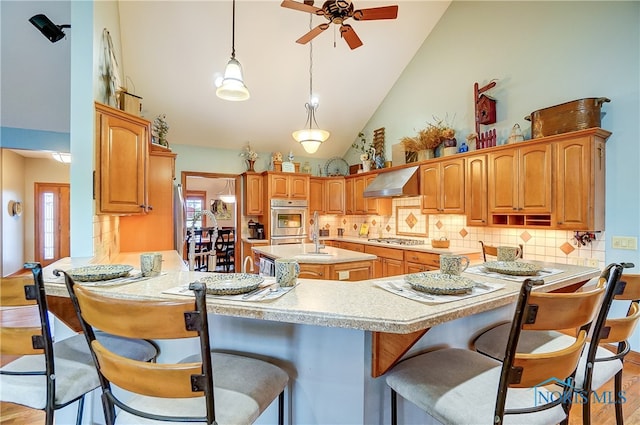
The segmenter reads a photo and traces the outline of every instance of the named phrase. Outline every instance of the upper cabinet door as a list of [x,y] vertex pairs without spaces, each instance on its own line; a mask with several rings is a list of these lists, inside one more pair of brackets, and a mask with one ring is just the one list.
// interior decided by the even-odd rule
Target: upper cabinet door
[[249,215],[260,216],[264,214],[263,199],[264,192],[263,185],[263,177],[259,174],[251,173],[247,172],[244,176],[245,186],[245,194],[244,211],[245,215]]
[[96,104],[96,139],[98,158],[97,162],[98,196],[97,213],[118,214],[137,214],[147,212],[146,179],[150,122],[104,105]]
[[322,178],[315,178],[311,177],[310,179],[309,206],[310,214],[317,210],[320,215],[326,213],[325,202],[325,183]]
[[519,165],[518,194],[519,192],[518,205],[519,209],[529,213],[551,213],[552,209],[552,147],[550,143],[545,145],[535,145],[526,147],[519,149]]
[[309,185],[310,177],[301,175],[290,175],[289,178],[289,197],[292,199],[296,199],[307,200],[309,193]]
[[489,162],[488,171],[488,204],[490,212],[505,213],[513,212],[518,210],[518,195],[517,191],[518,185],[518,159],[517,150],[504,150],[489,154],[488,158]]
[[345,214],[345,180],[341,177],[328,179],[324,182],[325,186],[325,212],[328,214]]
[[466,158],[466,194],[465,207],[468,225],[479,226],[486,226],[488,222],[487,197],[487,164],[486,155],[479,155]]

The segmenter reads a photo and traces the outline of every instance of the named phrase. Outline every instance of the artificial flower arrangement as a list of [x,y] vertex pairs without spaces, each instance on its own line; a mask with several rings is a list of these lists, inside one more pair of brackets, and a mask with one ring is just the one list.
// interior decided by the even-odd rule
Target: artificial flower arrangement
[[241,156],[248,160],[254,161],[258,158],[258,154],[251,148],[250,143],[247,143],[247,144],[243,150],[240,154],[240,156]]
[[368,142],[363,132],[360,132],[358,135],[359,140],[352,143],[351,147],[359,152],[360,152],[360,161],[366,161],[373,158],[370,158],[371,142]]
[[407,152],[418,152],[427,149],[434,149],[444,142],[446,147],[451,146],[456,146],[455,135],[455,130],[452,128],[443,120],[438,119],[434,117],[436,124],[428,123],[426,128],[419,131],[415,137],[402,137],[401,142]]
[[158,144],[168,147],[167,134],[168,134],[169,126],[166,120],[166,115],[162,114],[157,116],[154,120],[153,125],[153,131],[158,139]]

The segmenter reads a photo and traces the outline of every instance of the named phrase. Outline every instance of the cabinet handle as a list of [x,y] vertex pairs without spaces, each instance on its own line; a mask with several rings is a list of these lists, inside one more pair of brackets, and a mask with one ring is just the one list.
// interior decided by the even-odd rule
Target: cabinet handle
[[417,256],[413,256],[412,259],[414,260],[418,260],[418,257]]

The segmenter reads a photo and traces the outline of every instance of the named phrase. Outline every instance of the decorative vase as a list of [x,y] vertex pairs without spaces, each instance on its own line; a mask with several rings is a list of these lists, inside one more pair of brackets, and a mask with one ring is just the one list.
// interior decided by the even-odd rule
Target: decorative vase
[[371,171],[371,161],[369,160],[364,160],[366,161],[362,161],[362,166],[363,172],[366,172]]
[[423,161],[429,159],[431,159],[435,157],[434,149],[425,149],[417,152],[417,160],[419,161]]
[[255,160],[249,160],[251,159],[247,160],[248,167],[248,171],[252,171],[251,172],[255,171],[254,167],[255,163]]

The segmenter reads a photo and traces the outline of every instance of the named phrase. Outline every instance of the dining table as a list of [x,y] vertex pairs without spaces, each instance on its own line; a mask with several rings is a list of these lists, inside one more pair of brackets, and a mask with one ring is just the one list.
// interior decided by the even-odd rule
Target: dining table
[[[424,350],[444,346],[468,348],[472,337],[493,323],[510,319],[519,289],[526,276],[503,275],[484,269],[480,263],[468,268],[461,276],[476,283],[471,293],[445,298],[422,293],[411,286],[407,275],[353,282],[327,280],[299,279],[294,287],[283,291],[276,286],[274,278],[255,275],[262,293],[245,297],[207,296],[207,304],[212,332],[212,347],[217,350],[250,352],[270,360],[287,370],[292,377],[291,394],[286,403],[294,423],[317,424],[385,423],[390,408],[383,374],[403,359]],[[114,297],[140,300],[181,299],[192,296],[188,288],[190,282],[207,279],[213,274],[186,270],[183,263],[177,267],[164,267],[160,276],[119,285],[99,284],[91,288]],[[537,292],[573,291],[600,274],[598,268],[532,261],[538,270],[535,277],[545,283],[535,287]],[[79,266],[79,262],[69,257],[44,268],[47,295],[55,297],[69,297],[61,280],[52,273],[55,268],[68,269]],[[160,358],[182,358],[198,348],[173,344],[169,341],[157,341],[161,349]],[[425,422],[421,412],[408,412],[406,422]],[[137,265],[138,256],[121,254],[117,261]],[[268,424],[275,417],[273,412],[264,419]],[[173,253],[166,251],[165,256],[172,259]]]

